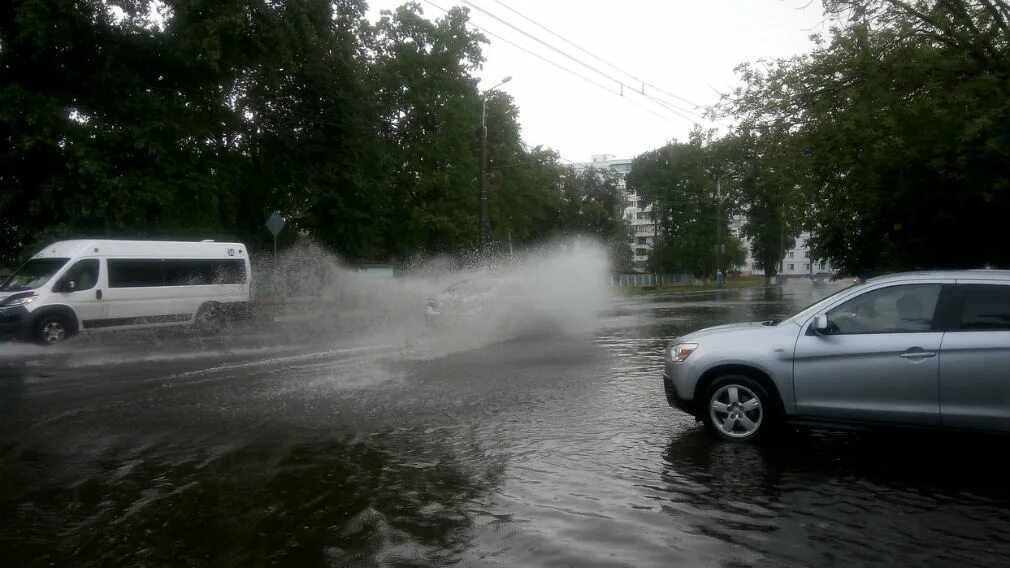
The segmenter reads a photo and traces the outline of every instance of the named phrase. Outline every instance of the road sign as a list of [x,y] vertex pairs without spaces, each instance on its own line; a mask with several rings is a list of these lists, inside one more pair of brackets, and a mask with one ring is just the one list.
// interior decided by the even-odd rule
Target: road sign
[[286,224],[286,220],[284,218],[279,212],[275,211],[266,221],[266,226],[271,233],[276,237]]

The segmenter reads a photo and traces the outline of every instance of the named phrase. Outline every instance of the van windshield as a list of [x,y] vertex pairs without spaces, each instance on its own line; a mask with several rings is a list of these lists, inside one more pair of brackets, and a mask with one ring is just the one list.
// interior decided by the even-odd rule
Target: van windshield
[[30,260],[23,265],[0,286],[0,292],[17,292],[35,289],[44,285],[58,271],[68,262],[69,258],[36,258]]

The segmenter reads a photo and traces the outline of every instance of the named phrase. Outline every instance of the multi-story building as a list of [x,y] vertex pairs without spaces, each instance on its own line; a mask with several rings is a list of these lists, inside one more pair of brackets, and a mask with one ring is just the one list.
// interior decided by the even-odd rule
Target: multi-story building
[[[624,200],[623,217],[631,224],[632,232],[629,244],[633,254],[635,272],[645,272],[648,267],[648,256],[654,245],[657,235],[657,225],[651,216],[652,206],[644,202],[639,195],[626,187],[625,176],[631,169],[632,159],[620,159],[608,154],[592,155],[592,162],[574,164],[577,170],[595,169],[615,171],[619,176],[618,184]],[[796,240],[792,248],[786,250],[780,271],[785,276],[806,276],[819,273],[834,271],[828,262],[812,259],[809,244],[810,233],[802,233]],[[751,253],[750,241],[743,236],[742,229],[745,220],[745,216],[736,216],[731,220],[730,233],[743,240],[747,253],[745,264],[740,270],[744,274],[762,274],[763,270],[757,265]]]
[[[812,258],[809,242],[811,234],[804,232],[797,237],[792,247],[787,249],[778,272],[787,277],[802,276],[809,276],[821,273],[831,273],[835,271],[827,261]],[[752,254],[750,240],[742,235],[742,226],[746,219],[742,216],[737,216],[732,220],[730,232],[743,241],[747,252],[747,257],[741,272],[746,275],[753,274],[762,274],[763,270],[757,263]]]
[[592,162],[574,164],[577,170],[593,169],[610,170],[618,174],[618,186],[621,191],[624,204],[622,215],[631,224],[632,232],[628,245],[632,249],[635,272],[643,272],[647,270],[648,256],[654,245],[657,231],[656,223],[651,218],[652,206],[643,202],[638,194],[627,189],[625,182],[625,176],[631,170],[632,159],[616,159],[611,154],[592,155]]

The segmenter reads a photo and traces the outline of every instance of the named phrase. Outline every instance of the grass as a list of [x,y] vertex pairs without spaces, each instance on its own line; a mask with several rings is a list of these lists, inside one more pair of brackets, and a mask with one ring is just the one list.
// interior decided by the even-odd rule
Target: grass
[[[650,287],[618,287],[616,289],[620,295],[632,296],[653,295],[686,293],[691,292],[713,291],[717,290],[714,283],[708,286],[672,286]],[[750,288],[764,286],[766,280],[763,275],[752,275],[727,278],[724,289],[735,289]]]

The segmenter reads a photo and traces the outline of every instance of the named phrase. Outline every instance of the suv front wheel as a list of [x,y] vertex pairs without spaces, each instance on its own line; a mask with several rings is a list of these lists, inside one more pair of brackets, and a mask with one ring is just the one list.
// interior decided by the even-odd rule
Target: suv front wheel
[[710,386],[705,397],[702,419],[709,430],[721,438],[732,442],[750,442],[760,437],[765,437],[774,424],[772,401],[766,390],[758,381],[744,375],[728,375],[716,379]]

